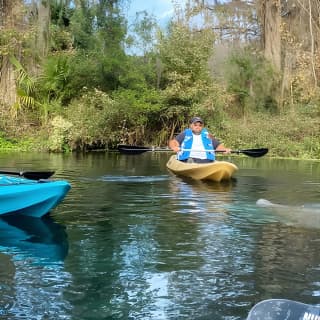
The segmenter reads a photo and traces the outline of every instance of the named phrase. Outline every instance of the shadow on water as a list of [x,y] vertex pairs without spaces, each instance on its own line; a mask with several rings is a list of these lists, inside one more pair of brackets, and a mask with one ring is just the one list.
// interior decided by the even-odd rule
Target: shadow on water
[[33,258],[35,263],[42,263],[63,261],[66,257],[68,253],[68,244],[67,235],[64,227],[56,222],[50,217],[46,217],[42,219],[24,216],[4,216],[0,218],[0,251],[3,253],[14,254],[16,258],[27,257]]

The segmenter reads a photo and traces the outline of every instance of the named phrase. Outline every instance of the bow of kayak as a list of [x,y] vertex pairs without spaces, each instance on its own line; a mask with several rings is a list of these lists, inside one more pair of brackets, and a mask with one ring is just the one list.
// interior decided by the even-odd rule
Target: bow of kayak
[[196,163],[188,163],[177,160],[175,155],[172,155],[167,163],[167,168],[172,172],[177,175],[191,178],[197,180],[208,180],[212,181],[219,182],[231,179],[234,174],[239,168],[234,164],[226,161],[216,161],[209,163],[200,164]]
[[0,215],[25,215],[39,218],[45,215],[59,204],[64,198],[72,186],[67,182],[62,180],[53,181],[49,180],[38,180],[38,181],[8,176],[0,176]]

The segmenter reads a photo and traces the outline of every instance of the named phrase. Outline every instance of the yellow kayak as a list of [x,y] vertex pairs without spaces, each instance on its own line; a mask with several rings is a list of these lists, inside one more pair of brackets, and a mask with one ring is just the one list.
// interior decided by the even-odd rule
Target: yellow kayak
[[233,175],[238,169],[236,165],[232,163],[224,161],[216,161],[209,163],[200,164],[196,163],[190,163],[182,162],[176,159],[176,155],[172,155],[167,163],[167,168],[172,172],[177,175],[188,177],[197,180],[209,180],[219,182],[223,180],[230,180]]

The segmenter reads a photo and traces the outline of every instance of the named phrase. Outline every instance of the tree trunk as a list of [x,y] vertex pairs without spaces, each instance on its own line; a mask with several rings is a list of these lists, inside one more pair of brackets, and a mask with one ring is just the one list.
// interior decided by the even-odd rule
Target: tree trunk
[[309,13],[309,28],[310,32],[311,50],[311,65],[314,82],[315,87],[317,87],[317,77],[315,63],[315,43],[313,27],[312,14],[312,8],[311,1],[309,0],[308,4],[309,8],[308,7]]
[[[0,71],[1,75],[0,80],[0,98],[1,96],[0,105],[0,110],[4,107],[8,107],[12,106],[15,102],[17,97],[16,94],[16,87],[14,71],[13,67],[9,60],[8,56],[4,56],[2,57],[1,58],[1,66]],[[6,110],[2,110],[3,113]]]
[[264,53],[267,60],[271,62],[275,69],[279,71],[281,70],[281,42],[280,25],[281,21],[280,8],[280,0],[263,0],[262,3],[263,8],[262,12],[264,47]]
[[289,97],[290,99],[289,101],[290,105],[291,110],[292,109],[294,104],[293,102],[292,83],[292,75],[294,67],[295,61],[296,60],[294,55],[292,51],[287,48],[286,48],[284,53],[283,66],[282,80],[281,85],[281,89],[279,103],[280,110],[282,111],[285,101],[287,101]]
[[41,57],[42,57],[46,56],[49,50],[49,39],[50,31],[49,33],[50,19],[50,6],[49,1],[38,1],[38,23],[37,44],[36,42],[37,51]]
[[[9,60],[9,56],[10,53],[5,55],[0,55],[0,98],[1,96],[0,104],[1,104],[0,108],[11,106],[15,103],[16,99],[16,87],[14,71],[13,67]],[[18,29],[21,15],[21,9],[22,3],[18,0],[2,0],[0,3],[0,26],[2,30],[1,32],[5,33],[7,30]],[[16,39],[12,38],[10,40],[10,48]],[[9,44],[1,44],[5,47],[9,47]],[[1,112],[7,112],[4,108]],[[19,44],[15,45],[19,47]],[[17,43],[20,41],[15,41]]]

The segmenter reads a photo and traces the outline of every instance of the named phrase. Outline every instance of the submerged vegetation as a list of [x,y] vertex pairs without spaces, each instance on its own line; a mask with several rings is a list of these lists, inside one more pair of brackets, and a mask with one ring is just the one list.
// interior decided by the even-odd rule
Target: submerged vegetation
[[[83,151],[115,148],[118,143],[165,146],[169,138],[187,126],[190,117],[196,115],[203,117],[211,131],[227,145],[233,148],[268,147],[272,156],[320,159],[320,66],[319,62],[320,8],[317,1],[293,1],[292,7],[286,2],[276,1],[269,7],[262,1],[255,1],[255,7],[243,0],[241,7],[233,2],[189,1],[184,9],[176,6],[175,14],[166,28],[159,28],[154,18],[145,12],[138,13],[134,22],[128,22],[122,10],[127,1],[80,1],[39,1],[27,2],[15,0],[0,4],[0,69],[1,73],[0,88],[0,150],[37,150],[55,152]],[[275,27],[268,30],[269,22]]]

